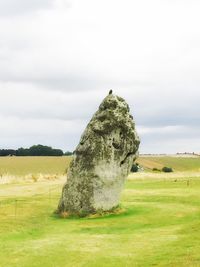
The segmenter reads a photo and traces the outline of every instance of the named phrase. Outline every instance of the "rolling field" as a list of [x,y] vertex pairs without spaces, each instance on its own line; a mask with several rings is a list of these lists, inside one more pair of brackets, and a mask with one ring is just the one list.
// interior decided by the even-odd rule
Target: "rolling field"
[[35,157],[31,156],[33,157],[0,157],[0,175],[10,175],[21,176],[31,174],[40,174],[38,173],[47,174],[57,174],[61,175],[65,173],[66,169],[69,165],[71,159],[72,158],[67,156],[65,157]]
[[192,158],[188,157],[176,157],[164,156],[162,157],[141,157],[137,159],[137,162],[147,170],[151,170],[154,168],[162,169],[165,166],[171,167],[174,171],[200,171],[200,157],[196,157]]
[[[121,199],[121,213],[94,218],[59,218],[52,213],[56,208],[65,179],[62,175],[66,168],[66,161],[69,165],[69,158],[62,157],[57,159],[41,158],[30,159],[26,158],[12,158],[17,171],[16,175],[26,175],[32,171],[36,174],[45,170],[45,174],[49,173],[47,167],[51,165],[51,174],[60,173],[60,178],[49,180],[40,179],[36,182],[25,180],[18,180],[14,183],[5,183],[0,185],[0,267],[53,267],[78,266],[91,267],[114,266],[123,267],[139,266],[143,267],[154,266],[177,266],[192,267],[200,266],[200,164],[199,159],[189,159],[189,163],[178,158],[162,158],[150,159],[142,158],[138,161],[151,161],[151,169],[154,164],[170,165],[176,172],[168,174],[162,173],[154,173],[149,171],[131,174],[126,183]],[[2,161],[7,175],[11,165],[5,163],[11,158],[0,158],[0,169],[2,173]],[[15,173],[13,167],[11,167],[13,176]],[[26,164],[26,160],[33,161]]]
[[[31,174],[38,175],[36,174],[51,175],[55,175],[53,174],[61,175],[65,174],[71,160],[71,156],[65,156],[61,157],[0,157],[0,177],[4,175],[17,176],[23,176]],[[196,158],[168,157],[170,156],[162,157],[142,157],[137,158],[137,162],[142,166],[143,166],[146,171],[150,171],[154,168],[162,169],[165,166],[172,167],[175,172],[186,172],[193,171],[200,172],[200,157]]]

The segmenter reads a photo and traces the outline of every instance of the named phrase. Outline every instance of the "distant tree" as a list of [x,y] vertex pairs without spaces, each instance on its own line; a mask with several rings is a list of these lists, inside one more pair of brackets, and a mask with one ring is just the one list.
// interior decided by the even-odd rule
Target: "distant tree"
[[0,149],[0,156],[15,156],[16,154],[16,150],[10,149]]
[[52,156],[63,156],[64,154],[62,150],[60,149],[52,149]]
[[172,172],[173,172],[173,169],[169,167],[164,167],[163,166],[162,171],[167,173]]
[[47,146],[45,146],[38,144],[40,145],[35,145],[30,147],[29,149],[31,157],[32,156],[51,156],[52,154],[52,148]]
[[63,151],[60,149],[53,149],[52,147],[40,145],[35,145],[29,148],[30,154],[32,156],[61,156],[63,155]]
[[139,168],[139,164],[137,163],[135,164],[133,164],[131,168],[131,172],[138,172]]
[[30,154],[29,149],[19,148],[16,152],[16,156],[29,156]]
[[64,155],[69,156],[73,155],[73,152],[67,151],[64,153]]
[[31,148],[22,148],[22,147],[16,150],[8,149],[1,149],[0,152],[0,156],[14,156],[12,155],[21,156],[63,156],[64,153],[63,152],[61,149],[53,149],[53,148],[48,146],[44,146],[39,144],[40,145],[36,145],[29,147]]

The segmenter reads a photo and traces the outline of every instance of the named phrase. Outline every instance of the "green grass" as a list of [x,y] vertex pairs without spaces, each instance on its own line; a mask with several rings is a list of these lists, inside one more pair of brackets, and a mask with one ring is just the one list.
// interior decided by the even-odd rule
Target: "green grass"
[[[143,267],[156,266],[200,266],[200,178],[190,178],[189,187],[184,177],[177,180],[169,179],[140,178],[134,175],[127,183],[121,199],[121,203],[124,213],[117,215],[109,215],[98,218],[64,219],[56,217],[53,213],[57,205],[60,194],[62,183],[54,185],[54,182],[42,184],[36,183],[31,184],[1,185],[0,190],[8,192],[1,200],[0,209],[0,267],[54,267],[79,266],[90,267],[115,266],[119,267],[130,266],[139,266]],[[18,189],[18,197],[12,194]]]

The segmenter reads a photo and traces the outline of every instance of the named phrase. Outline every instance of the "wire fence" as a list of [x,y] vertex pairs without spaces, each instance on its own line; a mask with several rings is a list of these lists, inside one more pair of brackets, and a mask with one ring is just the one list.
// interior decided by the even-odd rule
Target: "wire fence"
[[36,194],[27,196],[21,196],[17,197],[7,196],[9,197],[0,196],[0,220],[8,220],[12,219],[17,220],[22,219],[27,216],[29,217],[33,217],[33,218],[38,216],[38,211],[42,211],[45,210],[45,212],[49,214],[49,213],[53,214],[53,213],[56,209],[60,196],[60,186],[59,186],[49,189],[45,192],[40,194]]

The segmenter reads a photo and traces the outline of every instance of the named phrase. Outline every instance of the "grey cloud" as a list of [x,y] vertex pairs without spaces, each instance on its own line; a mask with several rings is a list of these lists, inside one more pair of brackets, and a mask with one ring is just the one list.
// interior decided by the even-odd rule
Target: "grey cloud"
[[21,146],[31,146],[29,145],[40,143],[48,145],[54,145],[61,148],[65,150],[73,150],[79,139],[80,135],[83,130],[85,126],[85,122],[80,121],[61,121],[53,119],[49,120],[26,119],[22,119],[13,117],[0,117],[1,124],[0,125],[1,138],[0,141],[0,147],[10,147],[15,148]]
[[3,82],[24,83],[31,84],[35,85],[35,90],[40,89],[52,91],[72,92],[76,91],[79,92],[83,91],[102,90],[108,90],[112,88],[116,91],[122,91],[119,89],[128,88],[134,90],[134,88],[140,87],[152,89],[153,82],[138,80],[137,79],[133,80],[120,79],[120,77],[116,77],[115,79],[109,78],[102,74],[96,73],[91,70],[84,70],[84,72],[79,71],[69,72],[60,71],[60,72],[52,70],[45,74],[45,70],[32,72],[32,70],[29,72],[22,70],[21,72],[17,70],[17,64],[16,66],[16,70],[12,71],[6,70],[5,68],[0,71],[0,81]]
[[[85,0],[77,0],[69,12],[62,6],[65,0],[4,0],[0,0],[0,18],[1,22],[0,35],[0,116],[0,147],[7,147],[11,145],[23,146],[47,140],[49,144],[72,149],[79,138],[82,131],[104,97],[111,88],[117,94],[125,98],[129,104],[137,125],[141,125],[148,130],[139,132],[142,140],[141,151],[174,151],[182,146],[188,148],[191,143],[191,150],[195,148],[194,139],[197,142],[196,149],[200,150],[198,144],[200,113],[200,107],[198,102],[200,98],[200,83],[199,68],[200,56],[198,45],[200,41],[199,20],[199,1],[194,5],[187,1],[187,6],[181,1],[176,1],[176,5],[164,1],[158,5],[156,1],[150,1],[146,0],[138,1],[127,0],[124,6],[121,0],[117,3],[113,0],[102,0],[100,4],[95,1]],[[176,130],[165,131],[166,126],[181,127]],[[35,17],[32,13],[41,9],[46,10]],[[54,9],[49,8],[53,5]]]
[[152,127],[148,128],[146,128],[146,132],[139,127],[139,129],[140,135],[146,139],[150,138],[150,139],[154,138],[155,140],[162,139],[166,138],[166,141],[169,137],[170,139],[172,138],[176,139],[177,138],[192,138],[199,138],[200,134],[200,126],[193,127],[191,128],[190,126],[186,125],[177,125],[175,126],[168,126],[157,128]]
[[54,0],[0,0],[0,16],[4,16],[2,17],[9,16],[16,16],[34,12],[41,9],[48,8],[52,6]]
[[99,80],[93,76],[87,75],[89,76],[82,76],[78,73],[72,75],[66,74],[62,76],[51,75],[48,77],[38,77],[27,79],[23,79],[20,81],[24,82],[28,82],[36,85],[37,86],[41,87],[46,90],[59,91],[67,92],[74,91],[89,91],[103,87],[103,82]]
[[[35,87],[25,84],[19,84],[17,88],[14,89],[14,85],[12,83],[1,89],[2,95],[0,99],[0,114],[6,117],[11,117],[24,119],[53,120],[51,119],[62,120],[87,120],[91,117],[98,106],[103,97],[105,97],[107,93],[106,94],[99,92],[93,91],[89,92],[64,92],[54,91],[38,90],[32,89]],[[8,104],[11,108],[8,108]]]
[[[87,91],[87,88],[81,90],[74,90],[66,88],[66,91],[53,90],[47,91],[43,88],[34,86],[29,83],[8,83],[7,85],[3,83],[0,86],[2,91],[5,90],[0,101],[0,112],[5,116],[16,116],[21,118],[48,119],[71,120],[81,119],[84,120],[88,120],[95,111],[102,100],[107,94],[110,87],[105,89],[94,87],[95,89]],[[190,102],[179,103],[178,100],[174,99],[174,103],[166,103],[164,99],[158,103],[149,97],[149,101],[144,102],[143,105],[139,102],[145,98],[145,94],[138,95],[134,98],[134,93],[125,95],[131,90],[116,90],[115,93],[119,94],[125,97],[130,106],[137,124],[144,125],[148,127],[180,125],[187,125],[194,128],[200,120],[200,112],[198,112],[199,108],[195,100],[193,100],[193,105],[191,106]],[[13,107],[8,109],[7,103]]]
[[186,152],[191,152],[195,151],[199,153],[200,151],[200,125],[195,126],[191,127],[188,125],[182,125],[178,126],[174,126],[155,128],[154,127],[143,129],[139,126],[138,130],[141,140],[141,144],[140,149],[141,153],[152,153],[153,150],[155,154],[156,153],[172,153],[183,152],[188,151]]
[[173,138],[163,137],[165,138],[161,138],[157,139],[153,138],[143,139],[140,146],[140,153],[165,153],[174,154],[178,152],[194,152],[199,153],[200,149],[199,142],[200,144],[200,138]]
[[199,109],[198,107],[194,108],[187,107],[183,108],[183,107],[176,106],[167,110],[163,110],[161,109],[152,114],[151,112],[153,108],[149,106],[149,114],[143,114],[136,110],[135,113],[136,121],[143,125],[150,126],[160,126],[175,125],[173,126],[180,125],[185,125],[185,124],[191,127],[198,125],[200,120],[200,114]]
[[40,135],[42,134],[25,136],[23,135],[16,135],[15,133],[15,136],[11,138],[10,136],[3,136],[1,139],[0,144],[0,148],[9,148],[16,149],[20,147],[29,147],[33,145],[34,144],[41,144],[63,149],[63,151],[74,151],[76,146],[79,141],[79,136],[68,133],[57,135],[56,134],[52,135]]

